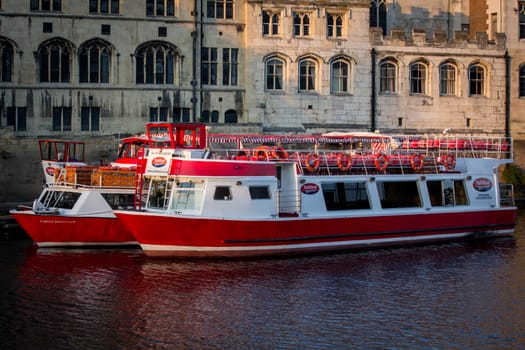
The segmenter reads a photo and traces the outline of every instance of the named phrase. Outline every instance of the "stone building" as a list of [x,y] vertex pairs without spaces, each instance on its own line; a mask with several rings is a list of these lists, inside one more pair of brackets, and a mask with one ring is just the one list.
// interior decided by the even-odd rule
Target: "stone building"
[[[503,135],[510,130],[507,124],[506,88],[508,79],[518,79],[518,73],[508,76],[506,72],[506,37],[497,30],[469,36],[470,1],[466,0],[224,0],[94,0],[86,1],[40,0],[5,0],[0,2],[0,139],[0,200],[32,199],[40,191],[40,170],[33,162],[39,158],[34,137],[85,139],[91,161],[114,156],[120,137],[140,132],[148,121],[206,122],[214,132],[318,132],[353,129],[402,133],[422,132],[435,133],[445,129],[476,134]],[[508,10],[500,17],[503,23],[512,11]],[[491,0],[487,0],[487,17],[491,10]]]

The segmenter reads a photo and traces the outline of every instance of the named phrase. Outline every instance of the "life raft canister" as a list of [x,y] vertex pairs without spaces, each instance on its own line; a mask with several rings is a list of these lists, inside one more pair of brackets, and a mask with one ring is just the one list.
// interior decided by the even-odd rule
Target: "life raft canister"
[[452,170],[455,168],[456,164],[456,159],[453,154],[450,154],[450,153],[444,157],[442,161],[443,161],[443,164],[447,170]]
[[422,169],[424,165],[424,157],[420,154],[410,155],[410,160],[411,166],[413,170],[418,171]]
[[342,171],[348,171],[351,169],[352,163],[351,155],[350,154],[342,153],[337,155],[337,162],[338,168]]
[[307,155],[305,162],[305,166],[308,171],[313,172],[318,170],[320,163],[319,155],[314,153],[311,153]]
[[386,154],[382,153],[379,153],[375,155],[375,166],[378,171],[385,171],[388,166],[388,158]]

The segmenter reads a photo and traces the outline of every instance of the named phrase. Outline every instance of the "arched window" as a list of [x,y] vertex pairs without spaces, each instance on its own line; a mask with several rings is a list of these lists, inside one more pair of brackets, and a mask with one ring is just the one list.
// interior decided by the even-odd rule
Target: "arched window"
[[392,60],[385,60],[380,63],[379,68],[380,83],[379,84],[379,92],[384,94],[393,93],[397,93],[397,67],[396,63]]
[[297,37],[300,36],[309,36],[310,34],[310,22],[309,15],[304,13],[294,13],[293,22],[293,35]]
[[154,42],[141,46],[136,53],[136,84],[174,84],[175,60],[177,53],[175,47],[167,43],[159,42]]
[[6,40],[0,38],[0,81],[5,82],[11,82],[12,80],[13,63],[14,53],[13,46]]
[[457,73],[457,69],[455,65],[451,63],[445,63],[440,66],[439,70],[440,78],[440,95],[445,96],[452,96],[456,95]]
[[370,27],[381,27],[383,31],[383,35],[387,35],[386,28],[386,20],[387,14],[385,0],[371,0],[370,13]]
[[342,34],[343,24],[343,19],[342,15],[336,14],[332,14],[328,13],[327,16],[327,36],[330,38],[338,38],[342,37],[343,33]]
[[40,82],[70,82],[70,63],[71,49],[69,44],[64,39],[52,39],[42,44],[38,51],[40,74]]
[[525,97],[525,63],[519,66],[519,97]]
[[274,13],[270,11],[264,9],[263,14],[263,35],[266,36],[274,36],[279,34],[280,30],[279,31],[280,21],[280,17],[279,13]]
[[316,71],[316,65],[314,61],[307,59],[299,61],[299,91],[304,92],[315,91]]
[[201,112],[201,121],[204,123],[209,123],[210,121],[210,112],[209,110],[205,110]]
[[219,112],[217,110],[213,110],[211,113],[211,123],[218,123],[219,119]]
[[427,76],[427,69],[426,65],[420,62],[416,62],[410,65],[410,94],[426,94]]
[[237,113],[235,110],[230,110],[232,109],[225,111],[225,123],[236,123],[238,122],[238,118]]
[[331,62],[331,93],[348,93],[350,90],[350,65],[347,61],[340,59]]
[[469,96],[485,96],[485,69],[482,65],[478,64],[473,64],[475,65],[470,66],[468,71],[469,73]]
[[265,89],[267,90],[280,91],[284,89],[284,63],[281,59],[275,58],[271,58],[266,61],[265,68],[265,77],[266,75],[265,84]]
[[80,83],[109,83],[109,78],[111,55],[111,49],[109,44],[101,40],[96,39],[88,42],[82,45],[79,50],[79,79]]

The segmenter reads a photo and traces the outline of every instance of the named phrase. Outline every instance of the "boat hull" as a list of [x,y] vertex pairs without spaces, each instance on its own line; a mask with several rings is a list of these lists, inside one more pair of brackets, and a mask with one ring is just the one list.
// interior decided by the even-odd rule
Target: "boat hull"
[[516,208],[502,208],[500,209],[433,213],[423,212],[404,214],[398,212],[389,214],[330,218],[319,218],[297,217],[260,219],[256,220],[242,219],[208,218],[162,215],[152,213],[116,211],[117,218],[133,233],[145,254],[152,257],[250,257],[280,255],[320,253],[343,250],[384,247],[496,237],[513,235],[516,212]]
[[28,210],[29,211],[12,211],[11,214],[19,224],[32,239],[38,247],[61,247],[70,246],[74,247],[85,246],[116,246],[139,245],[132,234],[118,221],[116,217],[91,217],[75,216],[53,215],[40,215]]

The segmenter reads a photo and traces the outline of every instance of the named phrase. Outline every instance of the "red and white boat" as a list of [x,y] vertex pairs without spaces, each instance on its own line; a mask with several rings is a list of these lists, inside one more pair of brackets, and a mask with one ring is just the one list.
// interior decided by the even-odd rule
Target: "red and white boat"
[[[136,176],[138,156],[144,149],[153,148],[169,152],[174,149],[186,147],[183,134],[173,135],[177,130],[177,124],[165,123],[148,123],[146,127],[146,134],[123,139],[120,148],[118,158],[108,166],[90,166],[83,162],[84,156],[84,143],[78,142],[55,140],[44,140],[39,143],[46,176],[46,184],[39,198],[34,201],[32,207],[21,207],[9,212],[39,247],[86,246],[121,246],[130,245],[137,246],[137,242],[130,232],[116,218],[113,211],[119,209],[133,208],[136,194]],[[174,143],[178,139],[180,143]]]
[[146,255],[154,257],[247,257],[330,252],[356,248],[385,247],[513,235],[516,212],[510,185],[500,185],[498,175],[499,165],[511,163],[512,144],[510,139],[502,138],[390,136],[367,133],[346,134],[340,133],[317,136],[229,135],[212,135],[203,140],[204,128],[181,126],[176,138],[183,135],[192,142],[184,148],[173,150],[150,150],[145,155],[144,168],[138,170],[135,209],[114,211],[122,224],[131,231]]

